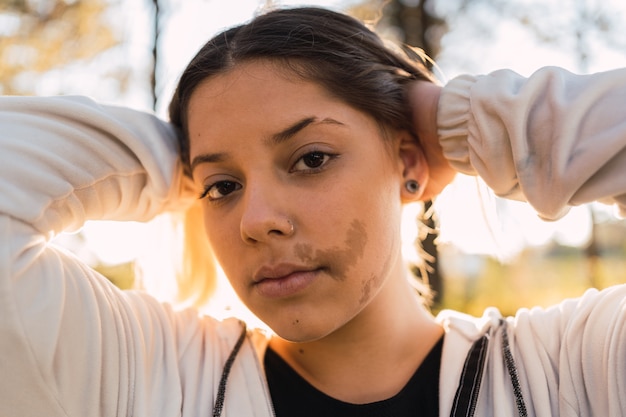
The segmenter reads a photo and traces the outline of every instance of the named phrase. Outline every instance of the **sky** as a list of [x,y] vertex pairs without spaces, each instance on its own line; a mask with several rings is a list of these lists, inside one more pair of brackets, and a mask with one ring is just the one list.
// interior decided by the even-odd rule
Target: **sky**
[[[588,55],[586,62],[582,62],[577,50],[576,37],[570,33],[575,26],[576,7],[586,6],[598,27],[605,27],[609,24],[601,19],[604,14],[619,23],[626,21],[626,7],[621,0],[570,0],[567,4],[560,0],[513,0],[507,3],[523,6],[532,5],[532,15],[526,16],[520,11],[506,15],[476,5],[470,18],[457,15],[460,0],[438,0],[435,11],[449,17],[449,31],[442,40],[442,52],[437,59],[443,82],[465,72],[480,74],[507,67],[527,76],[546,64],[562,66],[574,72],[596,72],[626,65],[626,36],[621,29],[612,35],[614,46],[608,46],[602,39],[603,33],[591,27],[585,28],[580,38]],[[589,207],[574,208],[561,222],[543,223],[526,205],[507,202],[494,198],[482,183],[471,177],[460,176],[436,202],[441,224],[441,242],[452,242],[465,253],[494,254],[503,259],[513,256],[527,245],[541,245],[552,239],[571,245],[583,245],[589,235],[591,220]],[[159,68],[157,88],[162,98],[157,105],[156,113],[164,117],[166,106],[177,79],[186,64],[205,41],[219,31],[250,19],[266,4],[266,0],[186,0],[165,2],[162,10],[167,19],[161,33],[162,64]],[[145,67],[150,64],[151,32],[150,11],[145,0],[120,0],[110,13],[112,23],[118,26],[123,42],[116,50],[101,59],[136,62],[129,90],[119,95],[115,86],[95,81],[95,76],[104,63],[98,62],[41,79],[39,93],[44,94],[62,85],[66,92],[91,95],[99,100],[148,110],[151,106],[150,97],[146,92]],[[138,236],[154,233],[154,225],[90,223],[85,228],[89,246],[103,262],[114,263],[132,259],[147,245]],[[341,10],[356,1],[327,0],[291,1],[273,1],[279,5],[311,4]],[[556,45],[546,40],[560,35],[572,40]],[[414,231],[409,220],[406,240],[411,246]],[[539,27],[542,38],[530,34],[529,26]],[[610,216],[610,211],[598,206],[597,210]],[[413,213],[410,208],[406,217],[410,220]],[[123,234],[126,238],[121,241],[115,237]],[[81,74],[78,78],[72,71]]]

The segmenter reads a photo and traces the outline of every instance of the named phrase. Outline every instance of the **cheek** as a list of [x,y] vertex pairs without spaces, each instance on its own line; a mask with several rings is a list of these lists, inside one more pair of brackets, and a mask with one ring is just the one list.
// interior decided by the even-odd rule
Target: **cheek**
[[368,233],[371,237],[371,243],[366,249],[363,262],[365,263],[364,272],[361,278],[360,298],[358,301],[361,306],[367,304],[384,284],[397,260],[401,257],[401,238],[400,223],[402,208],[398,193],[389,188],[376,196],[370,196],[366,203],[368,218]]
[[227,276],[231,276],[233,265],[242,264],[236,260],[241,258],[241,250],[238,245],[240,238],[238,225],[233,224],[229,216],[218,221],[205,215],[205,232],[209,243],[218,262],[223,269]]

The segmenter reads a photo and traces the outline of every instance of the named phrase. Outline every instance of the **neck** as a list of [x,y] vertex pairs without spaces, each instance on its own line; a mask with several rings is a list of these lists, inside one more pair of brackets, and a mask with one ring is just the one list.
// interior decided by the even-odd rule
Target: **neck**
[[388,281],[367,307],[346,325],[322,339],[305,343],[294,343],[275,337],[270,343],[271,347],[303,377],[316,388],[337,399],[352,403],[368,403],[392,397],[403,388],[443,333],[442,329],[434,320],[405,278],[402,267],[399,276],[389,277]]

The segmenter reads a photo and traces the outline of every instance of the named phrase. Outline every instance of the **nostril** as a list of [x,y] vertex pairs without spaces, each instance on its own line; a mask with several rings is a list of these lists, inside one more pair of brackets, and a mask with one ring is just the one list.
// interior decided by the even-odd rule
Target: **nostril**
[[273,228],[272,228],[267,232],[270,235],[291,236],[294,232],[294,227],[292,221],[288,219],[284,219],[276,222]]
[[290,219],[286,218],[285,219],[281,219],[276,225],[275,229],[270,230],[270,233],[274,233],[282,235],[289,236],[293,234],[294,232],[294,227],[293,223]]
[[247,243],[254,243],[266,240],[267,239],[281,237],[287,237],[293,235],[295,229],[292,221],[282,216],[272,216],[265,219],[256,219],[256,221],[250,221],[242,222],[241,227],[241,235],[243,240]]

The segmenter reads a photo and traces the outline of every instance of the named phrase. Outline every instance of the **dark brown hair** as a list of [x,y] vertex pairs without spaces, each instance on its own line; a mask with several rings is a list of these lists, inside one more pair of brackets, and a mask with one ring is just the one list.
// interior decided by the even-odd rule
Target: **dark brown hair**
[[339,99],[374,118],[381,126],[412,131],[408,105],[405,99],[405,85],[413,79],[432,80],[431,76],[419,59],[408,50],[403,53],[396,52],[387,47],[379,37],[359,21],[349,16],[324,9],[311,7],[275,10],[259,16],[246,24],[234,27],[219,34],[206,43],[188,65],[180,79],[169,108],[171,122],[182,130],[181,155],[185,164],[189,164],[187,114],[190,97],[199,84],[208,78],[227,71],[239,63],[262,59],[273,60],[287,70],[304,79],[317,83]]

